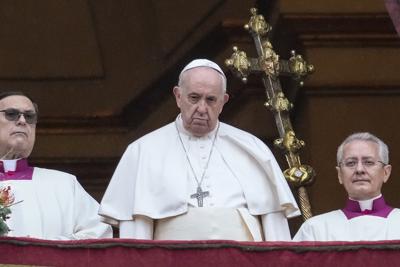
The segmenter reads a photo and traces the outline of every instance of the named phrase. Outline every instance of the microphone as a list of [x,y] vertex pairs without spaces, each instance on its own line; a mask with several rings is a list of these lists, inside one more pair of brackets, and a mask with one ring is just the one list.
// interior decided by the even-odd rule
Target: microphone
[[[7,157],[14,151],[14,147],[11,147],[4,155],[0,157],[0,160],[4,160],[8,159]],[[16,158],[15,155],[14,155],[12,159],[15,159]]]

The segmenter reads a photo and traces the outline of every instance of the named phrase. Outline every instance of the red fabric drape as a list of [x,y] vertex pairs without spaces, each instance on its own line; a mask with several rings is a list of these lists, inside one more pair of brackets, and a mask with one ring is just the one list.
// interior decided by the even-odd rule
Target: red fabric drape
[[176,267],[200,267],[208,266],[231,267],[256,267],[270,266],[279,267],[319,267],[342,266],[383,267],[400,266],[400,241],[364,242],[254,242],[216,241],[148,241],[124,239],[85,240],[79,241],[51,241],[23,238],[13,238],[1,237],[0,242],[0,264],[10,264],[52,266],[72,266],[76,267],[85,266],[138,266],[153,267],[157,266]]
[[400,37],[400,0],[385,0],[385,5],[388,12],[391,18],[397,32]]

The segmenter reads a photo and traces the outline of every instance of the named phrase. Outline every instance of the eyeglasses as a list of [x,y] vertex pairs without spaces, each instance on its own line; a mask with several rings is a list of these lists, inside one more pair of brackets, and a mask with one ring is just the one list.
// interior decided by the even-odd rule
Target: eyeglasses
[[[363,159],[365,160],[361,160],[361,163],[364,168],[372,168],[378,165],[378,163],[385,165],[383,166],[388,165],[381,161],[376,161],[369,159]],[[340,163],[338,164],[343,166],[349,169],[355,169],[359,162],[360,161],[356,160],[351,159]]]
[[25,120],[28,124],[36,124],[37,122],[38,116],[36,112],[30,111],[23,112],[17,109],[12,108],[8,108],[10,109],[0,110],[0,112],[4,112],[5,116],[5,118],[9,121],[17,121],[20,119],[21,115],[23,115]]

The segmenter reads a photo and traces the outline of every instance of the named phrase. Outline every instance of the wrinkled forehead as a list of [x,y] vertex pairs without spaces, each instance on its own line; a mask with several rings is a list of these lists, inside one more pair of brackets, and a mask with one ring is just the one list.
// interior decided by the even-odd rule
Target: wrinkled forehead
[[343,155],[344,159],[349,158],[374,158],[379,156],[379,145],[376,143],[372,141],[359,140],[355,140],[346,144],[343,149]]
[[16,95],[12,95],[14,96],[8,96],[0,100],[0,110],[8,109],[9,108],[13,108],[21,110],[35,110],[34,105],[30,99],[24,96]]

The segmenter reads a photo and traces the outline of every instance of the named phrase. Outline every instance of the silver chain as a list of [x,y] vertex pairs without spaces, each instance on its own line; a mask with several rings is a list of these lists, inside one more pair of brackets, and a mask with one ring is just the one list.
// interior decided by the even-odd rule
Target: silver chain
[[183,149],[185,153],[186,157],[186,158],[193,173],[195,179],[199,188],[201,188],[201,185],[203,181],[204,177],[209,165],[211,157],[214,147],[215,143],[219,128],[219,122],[216,130],[212,144],[209,155],[208,160],[202,174],[200,181],[198,179],[195,172],[190,160],[189,156],[186,149],[180,134],[177,124],[176,120],[175,122],[175,125],[178,135],[180,141]]

